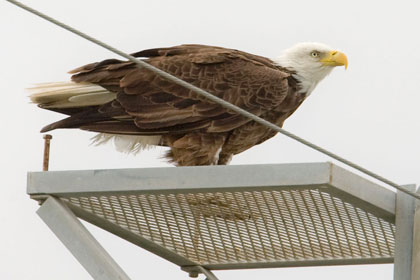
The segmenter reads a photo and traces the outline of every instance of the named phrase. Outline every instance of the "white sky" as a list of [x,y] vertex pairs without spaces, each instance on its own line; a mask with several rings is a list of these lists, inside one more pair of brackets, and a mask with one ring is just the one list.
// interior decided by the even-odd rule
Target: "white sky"
[[[325,43],[345,52],[349,59],[349,69],[338,68],[320,84],[310,97],[285,124],[285,128],[401,184],[420,183],[419,161],[420,151],[419,107],[420,101],[420,40],[418,35],[420,23],[419,1],[207,1],[91,1],[74,0],[70,1],[24,1],[29,5],[127,52],[133,52],[147,48],[176,45],[183,43],[202,43],[234,48],[269,57],[275,57],[284,49],[298,42],[315,41]],[[26,195],[26,172],[41,170],[43,140],[39,131],[41,127],[60,118],[60,114],[44,111],[29,103],[24,88],[36,83],[68,80],[67,71],[81,65],[115,56],[109,52],[13,6],[5,1],[0,1],[0,90],[2,98],[0,116],[2,133],[0,149],[0,162],[3,198],[0,204],[0,219],[2,227],[0,234],[0,279],[90,279],[89,275],[64,247],[35,213],[38,205]],[[89,147],[90,133],[73,130],[53,132],[51,170],[120,168],[169,166],[160,159],[163,149],[148,151],[137,157],[127,156],[116,152],[110,147]],[[392,279],[392,265],[366,265],[360,266],[251,270],[214,272],[221,279],[324,279]],[[132,279],[158,278],[187,279],[187,275],[176,266],[92,226],[87,226],[123,268]],[[279,135],[273,139],[234,158],[233,164],[279,163],[325,161],[329,158]]]

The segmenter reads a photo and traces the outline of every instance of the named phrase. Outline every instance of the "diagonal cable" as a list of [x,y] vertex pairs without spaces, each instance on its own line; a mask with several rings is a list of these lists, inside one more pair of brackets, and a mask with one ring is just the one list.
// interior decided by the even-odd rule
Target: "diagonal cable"
[[292,133],[287,131],[280,127],[257,116],[224,100],[204,90],[182,80],[147,63],[121,51],[82,32],[57,20],[17,1],[11,0],[5,0],[11,3],[52,23],[77,35],[112,52],[121,56],[136,64],[139,67],[143,67],[168,80],[182,86],[203,96],[214,102],[215,102],[226,108],[246,117],[271,129],[297,141],[334,159],[372,177],[393,187],[398,190],[418,199],[420,199],[420,194],[406,190],[405,188],[369,170],[361,166],[331,152],[300,137]]

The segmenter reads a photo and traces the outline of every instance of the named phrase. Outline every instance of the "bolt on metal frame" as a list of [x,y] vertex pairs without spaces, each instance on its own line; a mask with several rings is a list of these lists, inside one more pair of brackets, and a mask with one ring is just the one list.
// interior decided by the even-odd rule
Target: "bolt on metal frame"
[[[38,212],[41,217],[86,269],[94,279],[130,279],[77,219],[83,219],[178,265],[192,276],[202,273],[209,279],[217,279],[211,270],[255,268],[380,263],[395,263],[394,280],[420,279],[419,270],[414,264],[420,262],[418,246],[412,242],[420,238],[420,215],[415,210],[415,199],[404,193],[391,191],[331,163],[307,163],[303,164],[289,164],[132,169],[38,172],[28,173],[28,195],[43,203]],[[404,186],[410,191],[415,191],[415,185]]]

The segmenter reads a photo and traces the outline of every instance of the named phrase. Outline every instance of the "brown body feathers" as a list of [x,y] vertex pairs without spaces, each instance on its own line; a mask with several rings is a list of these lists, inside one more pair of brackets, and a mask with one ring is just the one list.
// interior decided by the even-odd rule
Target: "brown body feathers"
[[[111,134],[136,135],[161,135],[160,144],[171,148],[167,155],[170,161],[182,166],[193,165],[226,164],[234,154],[237,154],[274,136],[274,132],[265,127],[226,109],[183,87],[170,82],[145,69],[138,68],[130,62],[112,59],[83,66],[72,71],[72,80],[76,83],[98,85],[108,91],[73,97],[74,106],[54,106],[48,103],[37,102],[42,107],[69,115],[69,117],[45,127],[43,131],[59,128],[79,128],[85,130]],[[291,72],[277,66],[269,59],[236,50],[200,45],[184,45],[176,47],[146,50],[133,54],[154,66],[263,118],[280,126],[294,112],[306,96],[298,91],[298,85]],[[87,102],[83,106],[77,105],[80,100]],[[104,101],[94,102],[100,98]]]

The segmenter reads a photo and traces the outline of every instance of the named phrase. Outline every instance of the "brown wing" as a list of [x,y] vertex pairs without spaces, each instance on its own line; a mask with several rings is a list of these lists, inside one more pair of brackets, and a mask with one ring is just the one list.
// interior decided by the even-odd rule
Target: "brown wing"
[[[96,108],[91,108],[70,117],[67,122],[67,127],[77,127],[98,132],[152,134],[181,133],[199,129],[204,132],[222,132],[231,130],[248,122],[249,120],[234,113],[181,86],[172,83],[145,69],[138,68],[132,63],[112,59],[87,65],[72,71],[73,81],[94,83],[118,93],[115,101]],[[132,55],[139,57],[147,57],[146,61],[151,64],[244,109],[257,115],[261,115],[280,105],[287,95],[289,74],[279,70],[269,59],[235,50],[199,45],[183,45],[177,47],[145,50]]]

